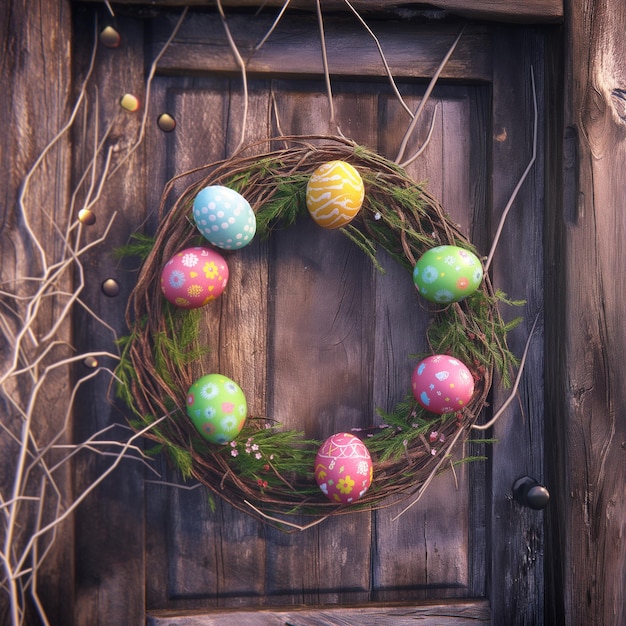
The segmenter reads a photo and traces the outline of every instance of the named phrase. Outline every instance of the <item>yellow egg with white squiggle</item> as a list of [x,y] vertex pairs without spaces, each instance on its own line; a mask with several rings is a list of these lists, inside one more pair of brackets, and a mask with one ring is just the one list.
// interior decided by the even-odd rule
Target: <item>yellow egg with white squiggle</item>
[[362,205],[364,197],[364,186],[362,178],[356,169],[348,163],[343,161],[330,161],[319,166],[312,174],[307,185],[306,196],[307,208],[313,220],[319,225],[328,229],[338,228],[347,225],[358,213]]

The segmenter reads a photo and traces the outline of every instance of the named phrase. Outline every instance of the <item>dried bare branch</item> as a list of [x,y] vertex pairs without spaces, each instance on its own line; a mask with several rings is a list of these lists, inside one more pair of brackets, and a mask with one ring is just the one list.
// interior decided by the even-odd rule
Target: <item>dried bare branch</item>
[[286,0],[283,5],[281,9],[274,22],[266,34],[261,40],[254,48],[255,53],[256,52],[261,49],[266,42],[274,31],[278,25],[282,17],[290,4],[291,0]]
[[338,133],[343,136],[336,122],[334,104],[327,53],[327,51],[324,26],[320,0],[316,0],[316,7],[320,37],[322,58],[325,83],[329,103],[330,121],[330,125],[336,128]]
[[484,424],[476,424],[472,425],[472,429],[484,431],[492,427],[504,413],[507,408],[516,396],[524,369],[531,341],[539,318],[540,313],[538,313],[534,321],[527,339],[516,377],[510,394],[507,399],[490,420]]
[[235,42],[227,22],[226,16],[222,4],[221,0],[217,0],[217,5],[219,14],[223,26],[232,52],[239,67],[242,79],[244,100],[242,118],[242,127],[239,141],[234,150],[235,154],[242,147],[245,141],[249,102],[247,72],[245,63]]
[[[133,432],[124,440],[103,437],[113,426],[102,429],[80,443],[68,443],[69,427],[79,389],[87,381],[104,372],[115,380],[115,374],[107,367],[100,367],[77,380],[66,399],[65,411],[52,433],[41,434],[38,422],[43,404],[43,393],[54,380],[53,374],[89,357],[118,360],[120,355],[107,351],[76,353],[61,332],[70,321],[76,307],[80,307],[116,340],[116,331],[80,299],[85,284],[84,255],[107,239],[116,216],[111,215],[102,235],[87,243],[82,242],[83,225],[72,217],[81,197],[81,209],[91,208],[98,202],[115,171],[132,155],[144,139],[148,110],[146,105],[138,137],[113,169],[113,148],[106,149],[105,144],[116,122],[116,115],[101,136],[97,120],[100,98],[91,104],[86,94],[94,71],[97,41],[95,36],[90,63],[68,117],[25,174],[18,196],[18,207],[22,221],[22,231],[36,255],[37,265],[29,274],[4,283],[1,292],[0,330],[6,349],[0,380],[0,394],[11,415],[0,423],[0,431],[13,452],[13,481],[7,493],[0,494],[0,564],[3,573],[0,589],[9,599],[8,616],[14,626],[25,620],[25,605],[29,598],[42,624],[49,623],[38,595],[38,571],[55,543],[58,528],[94,490],[125,460],[138,461],[156,473],[149,458],[135,442],[166,417],[161,418],[145,428],[143,434]],[[54,155],[60,141],[76,124],[77,120],[89,118],[87,112],[93,105],[96,113],[89,135],[93,143],[91,157],[73,189],[69,190],[67,206],[62,207],[61,219],[30,203],[30,191],[36,184],[47,157]],[[83,490],[69,499],[55,475],[80,452],[112,459],[108,466]],[[47,219],[55,236],[54,243],[41,240],[32,225],[37,212]],[[175,36],[186,13],[185,9],[172,34],[153,62],[147,77],[146,88],[147,100],[159,60]],[[63,287],[72,273],[77,278],[70,289]],[[54,316],[44,316],[50,305],[58,309]]]
[[405,102],[398,88],[385,56],[379,40],[363,18],[354,7],[349,0],[344,0],[344,2],[363,26],[372,38],[378,50],[393,91],[396,97],[405,111],[406,111],[411,119],[413,119],[414,115],[411,109]]
[[396,164],[402,161],[409,140],[416,126],[432,92],[442,72],[457,46],[463,34],[465,26],[463,26],[432,77],[412,120],[401,142],[400,148],[395,160]]

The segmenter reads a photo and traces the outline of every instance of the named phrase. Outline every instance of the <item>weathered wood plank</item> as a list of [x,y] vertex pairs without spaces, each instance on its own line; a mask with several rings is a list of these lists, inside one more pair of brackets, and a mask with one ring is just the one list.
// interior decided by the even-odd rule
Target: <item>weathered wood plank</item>
[[[441,597],[468,594],[467,522],[457,521],[467,516],[467,483],[463,469],[459,474],[463,491],[456,493],[451,475],[437,482],[438,493],[398,523],[381,516],[370,547],[362,538],[370,535],[370,517],[359,515],[328,520],[321,526],[293,536],[260,527],[241,534],[251,521],[226,512],[227,505],[218,502],[216,512],[210,512],[201,490],[189,493],[164,486],[156,499],[149,498],[149,558],[148,608],[289,604],[352,603],[374,597],[382,599],[421,598],[434,593]],[[322,268],[323,259],[339,258],[342,271],[335,299],[357,298],[360,304],[331,310],[331,324],[349,324],[338,335],[342,347],[349,338],[362,351],[372,333],[366,312],[375,306],[381,314],[382,298],[402,310],[393,321],[395,337],[392,354],[378,332],[377,365],[394,381],[396,402],[406,393],[411,367],[408,355],[421,349],[412,340],[419,341],[429,317],[419,306],[409,273],[392,264],[390,276],[379,277],[378,283],[388,288],[373,296],[368,285],[373,273],[369,261],[338,233],[322,231],[305,222],[287,231],[274,233],[269,244],[272,256],[269,284],[271,340],[268,359],[271,364],[268,413],[290,427],[307,429],[317,437],[352,426],[369,426],[373,420],[374,397],[380,399],[389,389],[385,378],[370,388],[372,354],[357,358],[355,406],[348,417],[329,415],[326,426],[318,428],[320,408],[302,409],[310,368],[300,372],[296,364],[310,348],[310,341],[327,341],[328,332],[310,332],[309,309],[323,313],[329,306],[328,285],[333,273]],[[335,84],[336,117],[343,131],[365,144],[391,147],[383,137],[403,132],[393,111],[381,116],[380,106],[392,97],[378,95],[378,86],[367,88]],[[302,84],[274,80],[271,85],[277,112],[249,119],[253,128],[264,128],[264,119],[276,120],[285,133],[331,132],[326,96],[319,89],[303,90]],[[431,149],[439,155],[454,148],[460,134],[469,132],[469,105],[467,97],[451,97],[456,91],[447,87],[440,106],[449,111],[450,123],[441,125]],[[183,129],[187,123],[202,138],[204,125],[216,122],[193,114],[203,102],[205,78],[190,82],[173,79],[176,96],[171,109]],[[469,224],[470,189],[467,172],[457,177],[449,171],[448,197],[455,200],[459,219]],[[168,161],[190,167],[208,160],[201,139],[186,147],[174,147]],[[468,169],[469,144],[463,141],[455,162],[455,169]],[[313,267],[323,292],[315,297],[315,276],[303,280],[295,267]],[[319,405],[324,382],[317,380],[311,387],[310,403]],[[264,82],[251,81],[253,100],[263,93],[271,100]],[[415,310],[415,318],[397,290],[401,272],[404,279],[404,293]],[[440,164],[432,183],[443,190],[446,174]],[[329,364],[341,370],[333,378],[353,369],[334,357]],[[221,333],[209,316],[208,339]],[[448,524],[438,523],[443,505],[449,511]],[[213,536],[212,542],[198,543],[198,536]],[[224,343],[217,352],[226,354],[233,349]],[[389,316],[377,315],[379,324],[388,324]],[[369,547],[377,554],[375,563],[370,563]],[[232,79],[231,96],[237,92],[237,79]],[[417,106],[420,97],[413,96],[410,106]],[[353,349],[341,353],[356,358]],[[418,541],[415,537],[415,525],[421,529]],[[211,108],[223,110],[216,101]]]
[[[306,216],[295,227],[274,233],[271,239],[272,251],[272,365],[271,414],[288,428],[305,429],[307,436],[323,439],[337,432],[370,425],[372,420],[370,388],[372,356],[369,343],[374,325],[373,295],[370,289],[371,262],[340,232],[323,230]],[[318,101],[324,94],[298,93],[291,91],[280,93],[277,116],[285,133],[319,134],[329,131],[329,110]],[[366,145],[376,142],[377,102],[374,94],[339,94],[335,105],[338,123],[347,135]]]
[[[548,418],[544,420],[544,436],[551,453],[544,458],[546,482],[550,490],[550,503],[545,512],[545,622],[552,624],[565,624],[563,594],[564,527],[561,527],[563,497],[567,471],[567,461],[564,457],[566,447],[561,439],[564,435],[562,415],[559,419],[555,402],[560,404],[562,400],[557,372],[566,365],[563,355],[563,343],[560,334],[564,312],[567,305],[563,284],[556,266],[561,267],[560,256],[563,250],[563,237],[562,220],[565,206],[576,206],[571,201],[577,194],[575,180],[577,176],[575,155],[577,150],[575,138],[570,135],[566,140],[563,135],[564,105],[564,61],[561,44],[553,39],[546,43],[545,70],[546,74],[545,93],[547,106],[546,115],[546,180],[556,182],[546,186],[545,240],[549,245],[544,244],[545,334],[545,351],[552,356],[545,359],[545,405]],[[564,149],[569,146],[569,157],[564,157]]]
[[334,433],[372,424],[372,409],[369,389],[371,356],[368,346],[362,339],[370,335],[373,325],[372,296],[369,292],[369,259],[339,232],[324,233],[310,220],[301,220],[299,226],[273,235],[271,242],[280,259],[274,266],[272,286],[274,293],[272,364],[271,415],[288,428],[305,430],[308,436],[324,439]]
[[[306,435],[322,440],[334,433],[371,425],[373,418],[371,387],[373,354],[370,340],[374,331],[374,298],[371,285],[371,262],[339,231],[324,231],[305,215],[293,228],[273,233],[271,240],[271,341],[270,355],[272,384],[268,391],[271,415],[288,428],[305,431]],[[282,591],[281,601],[306,604],[362,602],[369,598],[371,564],[367,541],[371,532],[371,517],[366,515],[341,516],[284,541],[273,530],[268,548],[269,563],[277,564],[267,570],[273,580],[269,592]],[[328,105],[322,89],[312,91],[310,85],[276,81],[276,115],[283,132],[310,134],[337,132],[331,127]],[[377,99],[372,90],[344,87],[336,95],[335,114],[343,132],[357,141],[371,145],[376,139]]]
[[[451,473],[437,478],[419,503],[394,522],[394,518],[403,508],[398,506],[375,513],[375,535],[372,540],[372,550],[375,557],[374,600],[397,599],[400,587],[405,598],[425,598],[434,593],[439,597],[466,596],[470,564],[468,560],[468,511],[469,489],[467,467],[457,469],[458,485]],[[469,121],[470,110],[468,92],[465,88],[441,88],[435,90],[424,111],[422,120],[407,146],[407,159],[426,142],[434,112],[437,111],[432,136],[423,154],[406,169],[415,181],[424,181],[429,192],[439,199],[448,212],[468,230],[473,208],[468,181],[471,167],[468,139],[471,133]],[[388,275],[376,277],[377,293],[377,319],[385,320],[377,334],[377,371],[385,374],[375,377],[379,398],[377,405],[389,410],[410,391],[410,375],[417,361],[410,356],[427,351],[426,332],[430,316],[414,287],[411,274],[396,263],[384,263]],[[408,123],[398,123],[403,117],[398,100],[391,96],[381,96],[382,117],[379,150],[390,158],[395,157]],[[422,96],[412,94],[404,97],[408,106],[416,111]],[[384,552],[387,544],[400,547],[392,558]]]
[[434,0],[430,0],[429,4],[445,10],[455,14],[475,19],[486,19],[504,22],[556,22],[561,20],[563,16],[563,0]]
[[[563,17],[563,0],[430,0],[426,6],[420,7],[412,0],[354,0],[350,3],[362,13],[381,12],[415,17],[436,15],[433,7],[454,14],[479,19],[497,20],[503,22],[554,22],[561,21]],[[285,0],[268,0],[262,4],[259,0],[223,0],[223,5],[229,7],[255,7],[261,5],[269,7],[281,7]],[[183,5],[198,6],[206,6],[206,0],[153,0],[150,6],[179,6]],[[341,0],[325,0],[323,5],[326,10],[338,10],[347,11],[345,3]],[[310,0],[294,0],[290,3],[291,9],[313,10]],[[147,0],[118,0],[118,4],[145,4]]]
[[[257,52],[255,48],[272,26],[274,18],[233,15],[228,20],[229,27],[246,65],[249,75],[271,73],[276,76],[297,77],[304,75],[323,77],[323,67],[317,19],[313,16],[284,17],[270,37]],[[391,68],[395,79],[430,79],[458,35],[458,25],[419,25],[403,21],[379,21],[370,23],[388,59],[392,59]],[[159,70],[164,73],[238,73],[239,69],[219,19],[212,14],[198,14],[187,21],[159,64]],[[374,41],[364,28],[355,28],[355,20],[333,16],[325,21],[325,39],[330,71],[333,76],[375,77],[380,80],[384,77],[384,67]],[[441,74],[443,79],[452,78],[468,81],[488,81],[491,77],[491,59],[489,53],[489,36],[484,26],[468,25],[455,51]],[[161,16],[156,25],[156,45],[169,36],[174,16]],[[292,52],[294,44],[299,51],[295,56]]]
[[[29,235],[26,223],[45,250],[48,263],[53,263],[63,256],[64,245],[60,232],[65,232],[69,222],[71,144],[68,133],[61,137],[36,169],[24,194],[24,216],[17,203],[25,178],[46,146],[62,128],[70,114],[71,68],[71,8],[68,1],[61,0],[50,4],[0,3],[0,48],[2,52],[0,75],[0,105],[5,117],[4,129],[0,137],[0,170],[3,182],[0,191],[0,283],[2,291],[2,332],[0,336],[0,373],[8,373],[14,354],[4,335],[15,337],[21,332],[29,296],[33,295],[35,282],[28,282],[28,278],[41,277],[43,272],[33,240]],[[24,422],[16,407],[28,408],[35,381],[42,377],[44,368],[58,359],[71,357],[71,324],[65,321],[57,331],[58,346],[33,371],[9,380],[0,391],[0,496],[3,502],[0,541],[4,551],[11,498],[17,473],[18,445]],[[26,609],[25,622],[38,622],[32,598],[36,593],[51,623],[71,623],[72,575],[59,578],[58,572],[72,572],[74,530],[69,520],[59,526],[54,535],[48,534],[36,542],[36,558],[41,558],[50,550],[38,570],[38,578],[26,584],[24,598],[14,598]],[[35,444],[41,449],[58,436],[57,444],[69,443],[71,434],[64,429],[69,394],[73,385],[71,367],[59,367],[48,375],[34,408],[27,466],[31,462]],[[37,504],[25,502],[18,508],[13,541],[3,556],[11,560],[18,558],[37,523],[45,526],[57,514],[58,497],[64,500],[58,511],[62,513],[72,494],[71,470],[68,464],[55,472],[56,494],[37,467],[30,474],[31,486],[23,490],[24,495],[38,497],[44,484],[46,489],[39,522]],[[51,344],[42,340],[57,320],[66,301],[64,297],[47,295],[37,312],[35,322],[22,343],[24,351],[16,370],[32,364]],[[0,619],[10,619],[7,572],[0,564],[2,583],[0,591]],[[71,292],[72,272],[62,272],[54,286],[60,292]],[[47,453],[47,469],[60,460],[60,456]],[[59,595],[70,601],[60,604]],[[29,557],[27,567],[35,566]],[[20,580],[31,578],[26,572]],[[22,357],[28,355],[28,364]]]
[[[480,254],[484,255],[491,245],[491,238],[488,226],[491,220],[490,208],[491,180],[491,136],[485,129],[491,126],[493,88],[482,87],[474,90],[470,99],[469,123],[470,127],[469,146],[470,171],[469,182],[472,211],[472,222],[469,227],[471,240]],[[492,495],[488,478],[490,469],[488,462],[472,462],[468,468],[469,480],[471,485],[469,502],[468,523],[471,533],[469,537],[470,563],[468,590],[471,597],[484,597],[488,595],[491,561],[489,548],[491,541],[489,522],[489,505]],[[480,444],[481,436],[476,432],[472,436],[473,441],[466,443],[467,454],[471,457],[488,457],[491,451],[489,444]],[[482,417],[490,411],[486,408]]]
[[[75,516],[76,542],[74,623],[102,624],[107,615],[124,614],[129,623],[140,623],[144,614],[144,543],[143,468],[140,463],[126,462],[90,495]],[[106,240],[84,256],[86,280],[81,296],[83,301],[120,336],[127,332],[123,315],[135,277],[114,259],[113,250],[125,243],[145,217],[144,190],[144,153],[141,145],[115,174],[108,177],[101,197],[93,208],[98,221],[84,233],[88,241],[94,239],[103,232],[114,212],[118,213]],[[141,112],[132,113],[121,108],[119,102],[124,93],[132,93],[144,104],[144,71],[142,51],[143,27],[138,21],[121,19],[118,24],[125,37],[125,43],[115,50],[103,48],[90,86],[82,119],[84,124],[75,134],[74,169],[76,180],[89,165],[94,149],[93,128],[101,129],[98,142],[111,123],[111,130],[103,148],[111,150],[113,169],[140,137]],[[74,435],[80,442],[99,429],[115,424],[125,424],[125,417],[114,403],[110,380],[103,377],[94,379],[80,389]],[[115,334],[103,331],[101,324],[81,309],[74,316],[74,339],[82,349],[115,352]],[[78,76],[89,60],[95,32],[93,13],[76,14],[74,37]],[[93,455],[76,457],[74,468],[76,493],[88,487],[111,462],[110,458]],[[120,286],[119,296],[109,298],[101,291],[101,282],[113,277]],[[128,439],[128,430],[117,429],[108,433],[111,438]],[[101,364],[114,369],[117,362],[108,360]]]
[[[192,606],[196,598],[210,598],[213,606],[238,606],[247,604],[250,597],[261,598],[265,592],[265,542],[258,523],[218,500],[212,502],[204,488],[194,491],[154,485],[149,488],[148,531],[161,539],[148,542],[147,606],[166,606],[173,601]],[[200,341],[212,349],[197,365],[197,375],[218,372],[233,378],[241,385],[248,400],[250,415],[266,415],[265,399],[267,344],[267,244],[256,239],[251,245],[235,254],[224,253],[229,267],[229,283],[222,297],[205,307]],[[177,127],[171,142],[160,141],[161,149],[149,160],[160,189],[170,177],[221,159],[234,148],[241,136],[242,117],[235,112],[240,111],[241,88],[237,81],[187,78],[159,82],[153,104],[175,116]],[[269,134],[268,96],[252,89],[246,128],[246,142],[255,141]],[[172,193],[173,198],[198,177],[194,175],[181,179]],[[162,468],[166,479],[173,482],[180,479],[169,468]],[[202,541],[201,537],[212,537],[211,541]]]
[[626,8],[622,2],[567,2],[566,26],[565,93],[563,197],[554,196],[555,210],[549,221],[549,264],[550,321],[548,351],[553,354],[548,371],[550,434],[557,447],[554,455],[558,461],[551,467],[554,494],[551,521],[552,577],[556,599],[556,616],[559,622],[621,624],[626,622],[624,525],[626,518],[624,443],[626,436],[626,389],[622,382],[626,334],[624,319],[624,282],[618,277],[626,265],[624,196],[626,164],[626,116],[624,106],[626,72],[623,61],[625,54]]
[[[267,414],[266,392],[267,388],[268,346],[268,246],[267,241],[256,238],[254,242],[236,253],[226,254],[230,277],[227,296],[220,298],[219,329],[219,371],[239,383],[250,401],[248,409],[251,416],[263,416]],[[249,91],[248,112],[243,140],[245,144],[256,142],[266,138],[271,134],[271,101],[267,93],[267,82],[263,81]],[[223,148],[226,155],[232,154],[242,138],[244,98],[240,82],[233,79],[228,92],[223,93],[223,106],[228,112],[223,129],[225,136]],[[195,162],[204,163],[212,162],[201,148],[195,154]],[[214,134],[212,140],[219,146],[219,134]],[[203,95],[201,91],[196,95],[200,107]],[[210,346],[214,337],[208,336],[207,341]]]
[[[491,508],[491,598],[494,623],[521,624],[543,624],[543,512],[523,508],[511,499],[511,489],[514,481],[525,474],[543,482],[543,314],[543,218],[542,205],[544,190],[543,151],[539,149],[537,160],[509,214],[491,268],[494,285],[514,299],[526,300],[526,305],[521,309],[501,307],[502,314],[508,319],[522,315],[525,321],[509,335],[510,349],[520,357],[536,314],[540,317],[533,339],[518,396],[492,429],[492,435],[497,441],[492,447],[491,470],[492,503]],[[533,108],[530,66],[532,62],[538,91],[539,128],[538,147],[544,143],[542,35],[526,29],[502,27],[494,38],[494,78],[492,136],[493,166],[492,191],[493,196],[491,233],[494,233],[505,205],[532,155]],[[510,390],[496,385],[493,396],[494,411],[509,397]]]
[[212,613],[196,613],[154,612],[148,615],[147,626],[226,626],[235,623],[245,626],[283,626],[287,623],[302,626],[348,626],[356,624],[360,626],[377,626],[383,623],[392,623],[396,626],[411,626],[417,621],[428,626],[448,626],[468,624],[491,624],[489,606],[487,600],[468,600],[464,601],[449,601],[444,604],[436,603],[418,605],[370,605],[366,607],[340,608],[321,607],[317,609],[266,610]]

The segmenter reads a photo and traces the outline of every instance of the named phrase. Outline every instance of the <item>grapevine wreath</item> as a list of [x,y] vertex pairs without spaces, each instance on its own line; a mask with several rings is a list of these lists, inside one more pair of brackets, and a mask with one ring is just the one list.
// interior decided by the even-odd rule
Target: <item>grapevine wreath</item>
[[146,436],[157,443],[151,451],[164,451],[185,478],[194,478],[235,507],[269,523],[293,514],[323,517],[332,514],[379,508],[416,494],[449,456],[453,445],[467,433],[485,405],[496,370],[506,386],[515,359],[506,346],[506,333],[513,325],[504,323],[497,308],[504,294],[495,292],[486,274],[472,296],[446,305],[424,303],[432,313],[426,339],[432,354],[451,355],[467,366],[474,380],[474,393],[464,408],[439,415],[429,412],[410,394],[390,412],[380,413],[385,424],[360,433],[373,463],[373,480],[368,490],[352,504],[336,504],[323,495],[314,477],[314,462],[322,442],[306,439],[303,433],[283,429],[270,418],[249,415],[237,439],[224,446],[203,439],[186,413],[187,394],[206,349],[199,341],[200,310],[176,307],[164,298],[159,281],[164,264],[179,250],[207,244],[193,222],[192,202],[202,188],[220,185],[242,194],[256,214],[256,237],[268,237],[274,227],[288,228],[306,208],[306,187],[313,171],[321,165],[337,159],[353,166],[362,177],[365,190],[363,205],[356,218],[340,229],[376,263],[376,248],[381,247],[408,269],[407,278],[424,252],[441,245],[453,245],[472,252],[473,247],[432,196],[396,164],[342,137],[280,137],[281,148],[258,155],[258,150],[272,142],[249,147],[230,158],[193,171],[196,179],[175,201],[172,208],[166,212],[166,199],[179,177],[167,185],[162,202],[159,227],[154,238],[138,237],[126,252],[145,256],[127,311],[130,334],[122,340],[122,358],[118,370],[121,395],[133,411],[132,427],[142,431],[164,414],[168,417],[146,431]]

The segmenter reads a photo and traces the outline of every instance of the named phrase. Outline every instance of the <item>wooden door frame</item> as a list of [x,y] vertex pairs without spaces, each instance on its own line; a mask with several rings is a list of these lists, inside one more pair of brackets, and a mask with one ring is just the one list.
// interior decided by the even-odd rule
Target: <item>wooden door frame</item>
[[[543,569],[541,513],[517,508],[510,498],[511,485],[519,473],[528,472],[542,479],[542,453],[533,449],[531,440],[541,441],[543,431],[541,353],[538,348],[539,358],[533,364],[531,403],[539,404],[525,414],[515,411],[498,423],[494,436],[501,443],[493,449],[492,467],[482,463],[470,469],[481,474],[487,490],[479,497],[490,503],[487,508],[471,507],[474,525],[487,529],[482,540],[471,544],[472,564],[482,564],[482,570],[471,574],[468,594],[491,598],[493,623],[503,622],[515,610],[526,623],[541,621],[543,613]],[[536,66],[537,80],[543,82],[544,33],[516,26],[471,25],[465,30],[460,55],[444,70],[443,79],[492,85],[480,90],[481,98],[472,105],[478,107],[486,128],[480,152],[491,156],[490,177],[484,173],[475,182],[475,204],[488,214],[504,206],[529,158],[533,108],[530,93],[530,65]],[[193,20],[159,62],[165,75],[184,76],[189,73],[238,72],[227,43],[219,33],[206,47],[207,32],[222,32],[216,19],[212,25]],[[95,547],[84,534],[77,537],[77,566],[89,579],[89,585],[78,584],[78,610],[81,616],[93,616],[93,599],[90,595],[91,580],[98,575],[94,564],[115,553],[134,554],[136,559],[142,559],[139,529],[110,511],[108,515],[124,528],[124,540],[107,538]],[[441,27],[426,26],[418,31],[414,53],[421,63],[394,64],[395,77],[428,78],[458,32],[455,24]],[[509,224],[508,235],[517,243],[526,242],[530,251],[541,247],[541,213],[534,208],[542,206],[543,163],[540,155],[534,184],[525,186],[517,205],[526,204],[534,209]],[[98,84],[114,86],[120,73],[135,80],[143,65],[141,58],[115,50],[99,68]],[[104,489],[88,509],[77,513],[78,527],[91,528],[120,499],[113,486]],[[517,281],[499,267],[495,269],[496,282],[514,290],[515,298],[529,296],[535,304],[541,301],[541,278],[525,283],[529,273],[520,273]],[[281,55],[285,49],[280,45],[267,45],[258,62],[258,73],[286,71]],[[118,564],[114,574],[103,570],[99,590],[100,603],[112,600],[124,568],[132,569],[132,560],[125,566]],[[153,58],[171,32],[175,17],[157,21],[147,59]],[[328,45],[355,32],[345,19],[326,23]],[[257,28],[244,17],[228,19],[239,45],[246,39],[246,29]],[[301,17],[293,27],[299,35],[299,46],[317,51],[317,42],[303,27]],[[159,606],[150,614],[172,619],[171,607],[199,607],[192,599]],[[301,75],[314,75],[320,70],[306,59],[290,62],[289,69]],[[120,31],[131,34],[134,48],[141,50],[141,33],[132,20],[120,22]],[[519,329],[513,349],[520,354],[529,327]],[[379,37],[387,31],[396,33],[402,25],[376,24]],[[136,163],[127,176],[140,182],[146,172]],[[106,418],[107,410],[94,408],[92,418],[98,425]],[[96,284],[88,301],[96,308],[101,299]],[[88,319],[80,335],[88,342],[91,335]],[[158,204],[158,184],[148,204]],[[339,72],[351,77],[355,69],[339,67]],[[515,267],[513,259],[505,259],[501,267]],[[383,44],[399,46],[396,39],[383,39]],[[257,63],[248,65],[248,74],[257,73]],[[148,150],[163,150],[162,136],[156,145]],[[539,111],[543,111],[543,92],[539,89]],[[527,430],[519,427],[524,418],[531,421]],[[498,405],[505,399],[505,391],[494,400]],[[532,254],[541,273],[540,255]],[[265,32],[267,25],[258,27],[257,37]],[[479,246],[486,249],[490,241],[482,241]],[[519,68],[512,76],[509,65]],[[519,109],[519,117],[509,113]],[[160,596],[150,590],[149,597]],[[363,34],[366,46],[371,41]],[[140,483],[134,491],[141,493]],[[162,580],[159,587],[168,585]]]
[[[564,51],[557,44],[546,51],[546,95],[554,115],[548,125],[546,164],[548,180],[555,182],[546,189],[546,397],[546,438],[547,480],[552,497],[547,513],[546,567],[546,623],[623,623],[625,619],[623,525],[625,519],[623,446],[625,390],[615,383],[626,341],[616,322],[615,308],[619,305],[612,292],[597,292],[611,284],[609,254],[615,267],[626,267],[625,253],[615,237],[624,227],[624,215],[619,202],[626,162],[623,146],[624,127],[623,100],[626,79],[616,60],[626,56],[624,37],[626,16],[617,3],[564,1]],[[60,102],[59,111],[66,111],[70,83],[71,1],[59,0],[55,4],[29,5],[28,9],[5,2],[0,10],[2,48],[8,53],[2,69],[0,99],[14,121],[0,139],[3,170],[11,174],[6,192],[3,238],[18,230],[16,200],[19,183],[49,138],[50,99]],[[74,601],[68,576],[59,581],[58,571],[68,571],[68,547],[72,542],[72,526],[66,524],[54,551],[48,556],[47,567],[50,590],[43,598],[58,623],[71,623]],[[45,59],[57,59],[59,73],[45,84],[50,93],[45,107],[25,107],[11,96],[18,84],[39,82]],[[117,598],[124,596],[130,624],[143,620],[143,599],[139,593],[129,598],[128,589],[136,588],[137,581],[128,570],[117,582]],[[593,240],[599,224],[611,245],[600,245]],[[603,326],[597,331],[598,304],[604,298]],[[54,158],[59,172],[66,169],[66,153]],[[598,146],[608,147],[612,158],[598,158]],[[42,129],[34,140],[26,140],[32,128]],[[16,145],[23,147],[20,159],[13,158]],[[581,265],[591,268],[585,275],[578,271]],[[96,598],[99,592],[96,580],[92,591]],[[580,343],[588,341],[581,354]],[[135,537],[141,546],[143,537]]]

